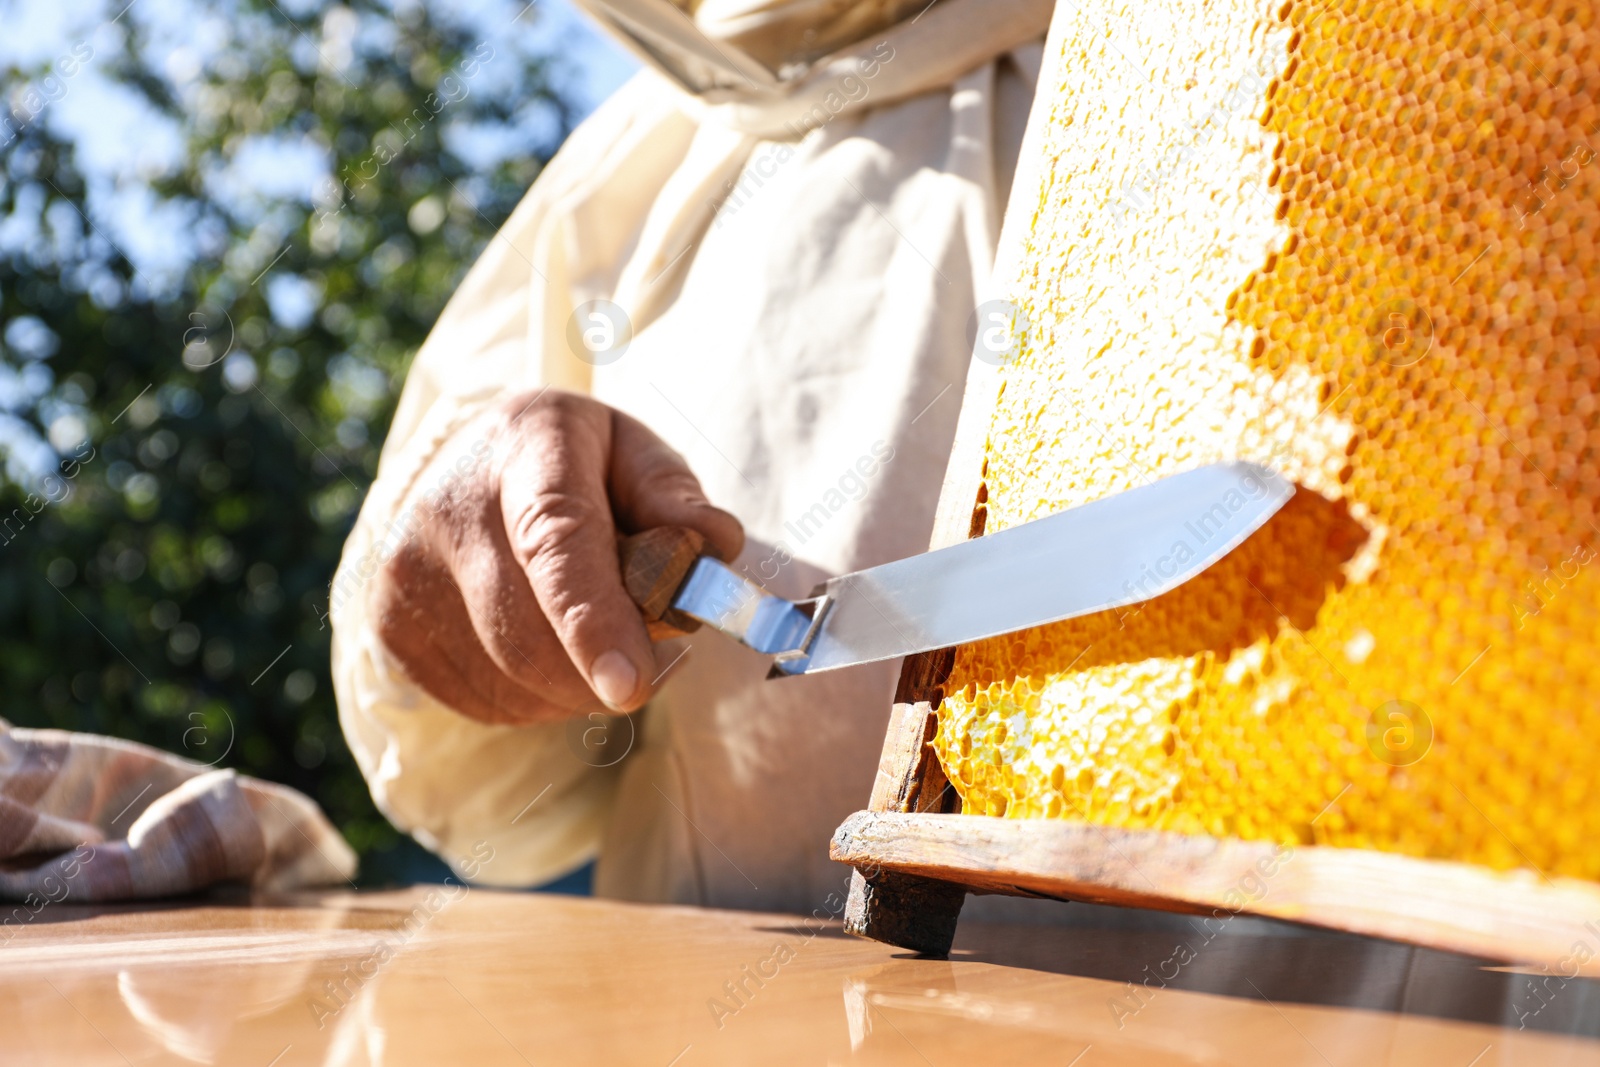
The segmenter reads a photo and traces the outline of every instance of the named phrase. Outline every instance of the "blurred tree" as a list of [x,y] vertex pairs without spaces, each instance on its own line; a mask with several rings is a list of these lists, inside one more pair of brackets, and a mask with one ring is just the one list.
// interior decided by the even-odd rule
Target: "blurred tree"
[[[8,70],[0,115],[0,456],[0,714],[18,725],[59,727],[121,736],[298,787],[318,800],[362,856],[368,885],[418,872],[420,851],[378,816],[340,736],[328,669],[327,589],[342,543],[369,483],[405,368],[457,281],[572,123],[529,9],[481,4],[467,18],[424,5],[315,6],[248,0],[200,9],[147,0],[106,18],[44,67]],[[119,104],[86,108],[123,128],[97,131],[100,140],[175,144],[177,150],[111,174],[96,171],[93,139],[51,118],[76,93]]]

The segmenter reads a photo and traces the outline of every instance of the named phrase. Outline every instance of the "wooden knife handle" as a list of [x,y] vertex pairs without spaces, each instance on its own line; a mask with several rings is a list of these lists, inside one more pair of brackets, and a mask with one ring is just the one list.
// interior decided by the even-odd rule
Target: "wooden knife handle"
[[695,530],[681,527],[660,527],[620,539],[618,548],[622,575],[625,588],[640,610],[653,641],[694,631],[701,625],[698,621],[671,608],[671,600],[697,558],[704,553],[705,538]]

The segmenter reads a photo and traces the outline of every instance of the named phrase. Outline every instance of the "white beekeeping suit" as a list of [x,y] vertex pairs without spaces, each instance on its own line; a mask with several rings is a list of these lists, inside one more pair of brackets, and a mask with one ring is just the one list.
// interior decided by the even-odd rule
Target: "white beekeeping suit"
[[[763,659],[708,631],[657,647],[663,666],[688,648],[628,739],[617,726],[604,739],[628,757],[604,768],[578,740],[590,723],[491,727],[458,715],[409,682],[375,637],[369,576],[390,549],[402,500],[448,434],[501,395],[546,384],[587,393],[641,420],[686,457],[710,500],[741,518],[749,539],[738,565],[780,594],[803,597],[820,578],[925,550],[971,352],[968,318],[983,299],[1051,8],[1050,0],[938,0],[933,4],[710,0],[682,11],[637,0],[588,5],[651,63],[572,134],[457,291],[411,369],[379,469],[333,586],[334,675],[344,732],[382,811],[452,863],[493,852],[476,877],[491,884],[526,885],[554,878],[597,856],[596,892],[633,899],[811,912],[847,874],[826,857],[834,826],[867,801],[899,665],[886,664],[768,683]],[[614,360],[579,359],[581,329],[611,329],[591,314],[594,299],[623,310],[632,339]]]

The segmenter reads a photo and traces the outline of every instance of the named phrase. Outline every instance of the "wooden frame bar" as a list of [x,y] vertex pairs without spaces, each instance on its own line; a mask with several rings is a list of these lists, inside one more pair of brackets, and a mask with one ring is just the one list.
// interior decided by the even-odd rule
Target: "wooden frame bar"
[[[941,650],[910,657],[903,667],[880,762],[866,813],[945,814],[960,811],[960,800],[929,745],[937,728],[936,711],[955,651]],[[960,884],[880,869],[870,856],[863,856],[853,875],[843,923],[848,932],[932,955],[945,955],[950,947],[967,889]]]
[[[927,884],[957,885],[975,891],[1145,907],[1210,916],[1207,922],[1247,913],[1408,942],[1508,962],[1547,967],[1562,976],[1600,975],[1600,887],[1574,879],[1546,879],[1527,871],[1498,872],[1465,864],[1325,846],[1292,846],[1153,831],[1129,831],[1061,820],[1010,820],[985,816],[863,811],[852,816],[838,829],[831,848],[834,859]],[[881,914],[867,916],[864,935],[904,945]]]
[[[909,657],[904,666],[867,811],[856,812],[835,831],[831,858],[855,867],[844,919],[847,932],[935,956],[948,954],[967,891],[1140,907],[1207,916],[1211,923],[1243,912],[1550,969],[1563,977],[1600,976],[1600,884],[1373,851],[1310,845],[1296,846],[1157,831],[1127,830],[1059,819],[1010,819],[960,814],[961,802],[932,749],[943,685],[954,663],[953,648]],[[983,516],[981,488],[967,532],[981,536]]]
[[[1208,916],[1203,923],[1250,913],[1510,962],[1547,968],[1565,977],[1600,974],[1600,884],[1517,871],[1499,872],[1466,864],[1328,846],[1292,846],[1158,831],[1132,831],[1058,819],[1009,819],[960,814],[961,803],[930,745],[955,651],[949,648],[906,659],[869,804],[840,825],[831,845],[832,858],[855,867],[844,919],[847,932],[931,955],[947,955],[967,891],[1141,907]],[[960,435],[943,493],[975,503],[964,509],[942,509],[932,547],[984,532],[986,495],[981,479],[962,478],[957,462],[971,461],[972,437]],[[975,373],[978,415],[987,421],[993,398],[983,395],[993,377]]]

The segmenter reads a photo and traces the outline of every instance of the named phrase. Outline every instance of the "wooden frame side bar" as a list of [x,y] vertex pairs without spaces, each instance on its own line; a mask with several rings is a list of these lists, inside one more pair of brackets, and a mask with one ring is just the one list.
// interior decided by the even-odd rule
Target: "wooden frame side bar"
[[[869,801],[869,811],[889,813],[950,813],[960,811],[960,799],[930,746],[937,727],[936,710],[942,697],[942,685],[953,663],[954,651],[945,649],[909,657],[903,666],[880,761]],[[869,861],[855,866],[843,921],[847,933],[908,948],[925,955],[942,956],[948,953],[967,890],[964,886],[886,870]]]

